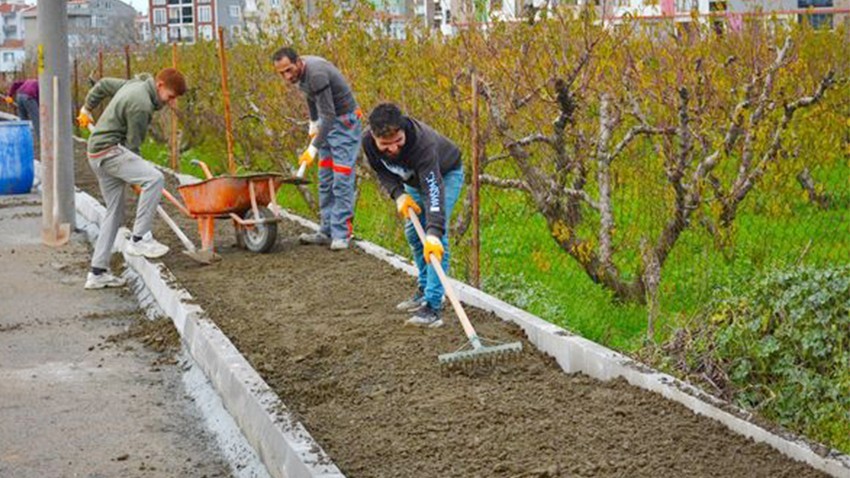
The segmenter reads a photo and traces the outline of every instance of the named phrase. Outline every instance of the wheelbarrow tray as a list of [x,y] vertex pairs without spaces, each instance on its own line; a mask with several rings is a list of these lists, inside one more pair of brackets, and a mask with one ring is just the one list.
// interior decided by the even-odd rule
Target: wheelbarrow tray
[[[193,215],[206,215],[225,216],[233,213],[241,216],[246,211],[252,208],[250,189],[252,183],[258,206],[269,204],[280,185],[289,181],[280,174],[272,173],[260,173],[240,176],[221,176],[210,178],[198,183],[179,186],[178,190],[188,211]],[[270,192],[270,183],[273,188]]]

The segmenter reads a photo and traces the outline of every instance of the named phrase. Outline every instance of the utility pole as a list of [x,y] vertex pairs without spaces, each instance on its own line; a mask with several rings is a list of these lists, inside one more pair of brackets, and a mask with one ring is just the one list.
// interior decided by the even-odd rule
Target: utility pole
[[[43,204],[44,216],[53,218],[53,224],[43,224],[51,230],[45,230],[48,236],[52,233],[53,242],[58,245],[67,241],[67,231],[75,229],[74,170],[70,84],[69,66],[67,0],[38,0],[37,11],[38,45],[38,68],[41,129],[40,154],[45,176],[52,174],[52,181],[44,180],[44,187],[53,182],[53,204]],[[46,242],[50,242],[48,237],[44,236]],[[52,208],[47,215],[47,207]]]

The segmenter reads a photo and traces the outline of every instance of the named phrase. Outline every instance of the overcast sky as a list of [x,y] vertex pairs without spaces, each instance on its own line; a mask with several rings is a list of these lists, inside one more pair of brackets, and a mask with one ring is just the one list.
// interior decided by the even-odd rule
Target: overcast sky
[[[138,11],[144,14],[148,14],[148,0],[121,0],[129,4],[132,6]],[[27,3],[35,5],[38,2],[35,0],[28,0]]]
[[132,6],[138,11],[144,14],[148,14],[148,0],[122,0],[124,1]]

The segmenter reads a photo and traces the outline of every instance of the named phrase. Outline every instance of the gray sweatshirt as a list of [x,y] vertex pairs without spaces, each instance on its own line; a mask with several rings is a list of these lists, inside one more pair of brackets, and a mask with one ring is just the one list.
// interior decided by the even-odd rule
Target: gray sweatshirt
[[404,183],[420,191],[424,202],[426,218],[425,228],[427,233],[441,237],[445,232],[445,194],[442,176],[446,173],[462,167],[461,154],[457,146],[450,140],[423,123],[408,117],[403,128],[406,136],[405,143],[397,157],[391,159],[383,155],[377,147],[369,129],[364,133],[362,139],[363,150],[371,167],[377,175],[383,187],[394,200],[404,193]]
[[351,89],[344,77],[334,65],[321,57],[311,56],[300,56],[305,65],[304,73],[298,84],[300,90],[305,93],[310,114],[310,119],[314,121],[321,120],[320,130],[313,143],[318,149],[327,148],[327,137],[333,125],[335,118],[353,112],[358,108]]

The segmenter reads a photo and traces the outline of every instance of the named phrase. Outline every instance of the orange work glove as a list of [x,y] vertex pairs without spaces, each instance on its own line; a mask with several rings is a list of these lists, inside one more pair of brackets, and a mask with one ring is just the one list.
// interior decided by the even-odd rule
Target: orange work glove
[[80,110],[79,114],[77,118],[78,125],[83,129],[88,129],[89,125],[94,124],[94,120],[91,114],[84,105]]
[[299,160],[299,165],[303,164],[309,167],[315,159],[318,152],[317,148],[312,144],[300,155]]
[[405,193],[405,194],[400,195],[396,200],[398,214],[403,218],[408,218],[408,209],[412,208],[417,215],[421,213],[421,209],[418,205],[413,199],[410,195]]
[[439,238],[432,234],[427,234],[425,238],[424,247],[424,251],[423,251],[426,261],[430,262],[431,255],[436,256],[438,261],[442,261],[444,250],[443,246]]
[[6,103],[10,105],[14,104],[14,98],[10,96],[5,96],[4,100],[5,100]]

